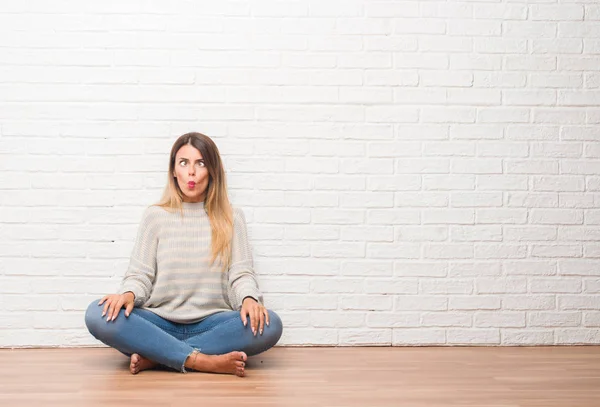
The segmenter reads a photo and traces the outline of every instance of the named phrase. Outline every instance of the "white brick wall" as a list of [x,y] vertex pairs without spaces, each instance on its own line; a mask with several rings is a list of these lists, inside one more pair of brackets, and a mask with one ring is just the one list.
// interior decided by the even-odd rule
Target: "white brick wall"
[[172,141],[183,132],[198,130],[212,136],[220,146],[228,171],[232,201],[245,209],[267,305],[280,313],[286,325],[282,345],[523,345],[600,343],[600,7],[592,0],[405,1],[401,0],[187,1],[154,2],[142,0],[89,2],[36,0],[25,2],[2,2],[0,13],[0,347],[97,345],[84,328],[83,311],[90,301],[114,290],[126,268],[142,208],[158,200],[166,175],[166,158]]

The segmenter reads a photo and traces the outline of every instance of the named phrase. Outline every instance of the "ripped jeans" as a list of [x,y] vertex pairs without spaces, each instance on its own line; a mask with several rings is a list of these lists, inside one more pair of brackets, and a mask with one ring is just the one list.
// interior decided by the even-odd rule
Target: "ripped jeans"
[[90,333],[98,340],[128,356],[137,353],[148,359],[181,372],[186,372],[184,365],[188,356],[195,350],[208,355],[224,354],[234,351],[243,351],[249,356],[256,355],[269,349],[277,343],[282,333],[282,322],[277,314],[269,310],[269,327],[265,323],[262,335],[258,331],[256,336],[252,334],[249,317],[246,327],[242,322],[239,311],[227,311],[215,313],[196,323],[186,324],[171,322],[147,310],[134,308],[128,317],[124,316],[125,308],[121,309],[117,318],[109,323],[102,316],[103,305],[98,305],[99,300],[95,300],[88,306],[85,316],[85,323]]

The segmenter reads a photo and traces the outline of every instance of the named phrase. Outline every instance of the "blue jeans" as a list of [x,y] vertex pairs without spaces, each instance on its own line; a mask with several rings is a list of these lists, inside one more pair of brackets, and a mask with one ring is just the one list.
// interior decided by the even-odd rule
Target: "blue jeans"
[[212,355],[222,354],[234,351],[242,351],[251,356],[266,351],[277,343],[282,333],[282,322],[277,314],[269,310],[269,327],[265,322],[263,334],[254,336],[251,330],[250,319],[244,328],[239,311],[228,311],[215,313],[196,323],[186,324],[171,322],[147,310],[134,308],[128,317],[124,316],[125,308],[121,309],[117,318],[109,323],[101,316],[104,305],[98,305],[99,300],[95,300],[88,306],[85,316],[85,323],[90,333],[98,340],[128,356],[135,353],[160,364],[185,373],[184,363],[194,348],[203,354]]

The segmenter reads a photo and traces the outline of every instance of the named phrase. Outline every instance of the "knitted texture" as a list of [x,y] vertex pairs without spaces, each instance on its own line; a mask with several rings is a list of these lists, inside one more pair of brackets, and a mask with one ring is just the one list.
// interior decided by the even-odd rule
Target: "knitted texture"
[[240,309],[242,301],[245,297],[250,296],[262,302],[262,298],[254,270],[251,250],[248,242],[246,221],[243,211],[234,207],[234,228],[232,240],[232,262],[228,270],[223,272],[219,258],[211,265],[211,230],[208,216],[202,203],[183,203],[183,218],[179,211],[171,212],[157,206],[150,206],[144,212],[140,225],[128,268],[123,279],[118,293],[133,292],[135,296],[135,306],[151,311],[160,316],[171,321],[181,323],[192,323],[216,312]]

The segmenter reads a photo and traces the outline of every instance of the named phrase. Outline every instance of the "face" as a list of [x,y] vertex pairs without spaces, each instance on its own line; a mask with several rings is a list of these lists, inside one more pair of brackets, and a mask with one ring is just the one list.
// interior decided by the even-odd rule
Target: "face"
[[209,178],[209,174],[200,151],[191,145],[187,144],[179,149],[175,157],[174,176],[179,187],[183,193],[183,202],[201,202],[205,200]]

